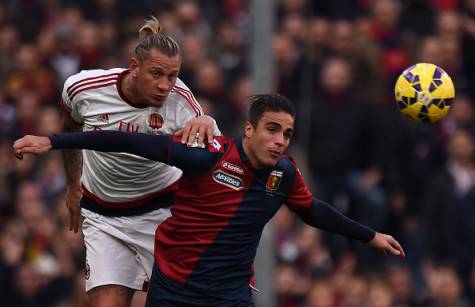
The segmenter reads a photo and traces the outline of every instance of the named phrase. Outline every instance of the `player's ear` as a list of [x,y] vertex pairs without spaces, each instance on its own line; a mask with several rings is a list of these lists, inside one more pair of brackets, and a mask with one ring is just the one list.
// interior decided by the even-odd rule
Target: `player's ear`
[[247,138],[251,137],[254,128],[253,125],[250,123],[252,122],[246,121],[244,125],[244,134]]
[[131,73],[132,77],[136,77],[137,76],[137,72],[139,65],[139,64],[138,60],[134,57],[132,57],[130,62],[130,66],[129,69]]

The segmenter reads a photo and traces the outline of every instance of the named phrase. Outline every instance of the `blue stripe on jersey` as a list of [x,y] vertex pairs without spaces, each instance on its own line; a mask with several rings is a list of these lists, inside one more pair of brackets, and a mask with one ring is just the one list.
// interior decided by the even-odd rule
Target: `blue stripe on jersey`
[[154,266],[153,271],[152,278],[147,296],[146,307],[154,307],[158,306],[163,307],[174,307],[178,306],[195,307],[207,307],[211,306],[216,307],[253,307],[255,306],[253,302],[247,300],[243,301],[238,298],[228,299],[222,299],[210,296],[207,294],[201,294],[184,289],[182,286],[166,277],[158,268],[157,266]]
[[[295,168],[288,159],[283,157],[276,167],[255,172],[255,178],[250,187],[245,193],[239,207],[227,225],[214,240],[213,244],[208,247],[194,268],[185,285],[186,288],[205,291],[210,295],[224,299],[238,299],[251,302],[252,300],[249,284],[252,276],[252,266],[263,229],[266,223],[270,220],[285,201],[294,181],[296,173]],[[283,170],[283,177],[278,190],[274,192],[266,191],[266,181],[273,170]]]

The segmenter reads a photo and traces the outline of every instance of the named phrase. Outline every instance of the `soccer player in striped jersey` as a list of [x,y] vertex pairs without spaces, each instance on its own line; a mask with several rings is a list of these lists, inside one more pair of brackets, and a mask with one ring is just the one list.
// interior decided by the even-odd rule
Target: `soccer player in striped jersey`
[[27,136],[15,142],[14,153],[44,153],[53,148],[86,148],[114,152],[128,152],[181,167],[184,173],[172,207],[172,216],[159,226],[156,233],[155,253],[156,261],[147,298],[147,306],[253,306],[250,283],[253,278],[253,262],[264,226],[284,203],[309,225],[348,236],[368,244],[386,254],[405,256],[402,247],[392,236],[377,232],[344,216],[324,202],[314,198],[308,189],[294,160],[285,154],[293,133],[295,111],[292,103],[283,96],[275,95],[260,95],[253,98],[242,138],[234,139],[217,136],[205,149],[197,148],[188,149],[174,136],[152,136],[143,134],[138,137],[125,133],[108,131],[45,137]]
[[[70,213],[70,230],[78,231],[81,215],[83,219],[82,226],[86,248],[86,289],[94,307],[107,306],[129,306],[134,292],[146,288],[153,266],[154,233],[157,225],[170,216],[169,207],[172,202],[182,171],[166,164],[125,153],[107,153],[88,150],[62,150],[67,182],[66,202]],[[162,32],[160,23],[154,18],[150,18],[139,31],[140,41],[136,47],[129,69],[88,70],[69,77],[65,82],[62,94],[62,106],[64,110],[64,132],[109,130],[151,134],[182,134],[182,140],[192,146],[202,144],[205,137],[211,138],[219,132],[213,119],[204,115],[200,106],[187,86],[178,78],[181,62],[179,47],[174,39]]]

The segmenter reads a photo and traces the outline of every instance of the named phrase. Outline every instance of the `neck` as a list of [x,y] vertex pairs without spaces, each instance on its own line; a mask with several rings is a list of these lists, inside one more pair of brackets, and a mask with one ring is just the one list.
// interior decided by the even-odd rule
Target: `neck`
[[127,100],[132,103],[137,105],[141,104],[135,85],[133,82],[132,78],[130,73],[127,73],[123,78],[120,85],[121,86],[121,90]]
[[264,168],[258,163],[257,159],[250,148],[250,145],[247,138],[244,135],[242,142],[243,149],[251,164],[254,169],[258,170]]

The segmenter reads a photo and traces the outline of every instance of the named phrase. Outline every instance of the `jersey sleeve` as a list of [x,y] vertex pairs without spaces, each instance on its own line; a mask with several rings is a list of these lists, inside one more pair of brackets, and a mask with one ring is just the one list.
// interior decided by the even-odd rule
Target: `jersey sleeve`
[[175,85],[172,90],[175,99],[179,101],[177,110],[177,114],[176,119],[178,127],[183,128],[186,124],[186,123],[195,118],[204,115],[203,109],[202,108],[191,91],[182,81],[178,79]]
[[224,147],[217,149],[215,145],[207,146],[207,148],[188,148],[185,144],[181,144],[180,139],[167,135],[153,135],[138,133],[131,133],[116,131],[90,131],[50,136],[53,149],[86,149],[107,152],[126,152],[152,160],[161,162],[178,167],[186,174],[193,176],[199,175],[206,172],[212,168],[214,164],[219,158],[219,154],[223,152]]
[[64,84],[62,92],[61,103],[61,107],[65,116],[77,123],[82,124],[84,119],[80,113],[79,110],[78,102],[70,98],[71,97],[69,93],[74,89],[74,81],[75,79],[73,75],[67,79]]
[[185,144],[181,144],[181,137],[172,136],[172,146],[170,154],[170,165],[174,165],[182,169],[185,175],[195,177],[206,173],[212,169],[224,152],[225,146],[224,148],[225,138],[222,136],[216,136],[211,144],[205,141],[205,148],[195,147],[189,147]]
[[295,165],[295,171],[296,173],[294,181],[286,203],[289,208],[299,211],[307,209],[311,206],[312,202],[313,196],[309,189],[305,183],[304,179],[299,169]]

